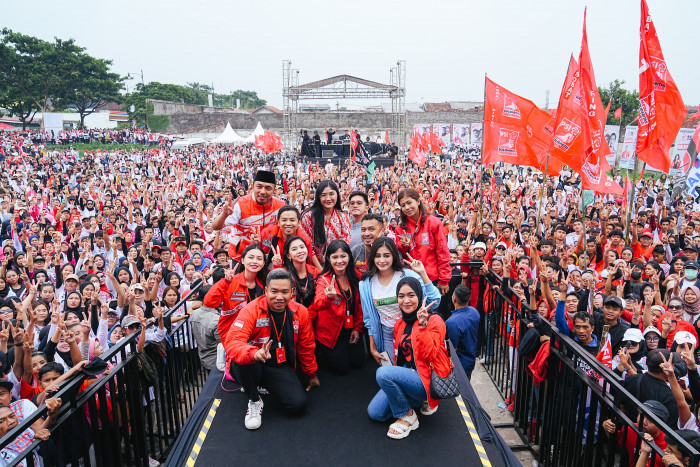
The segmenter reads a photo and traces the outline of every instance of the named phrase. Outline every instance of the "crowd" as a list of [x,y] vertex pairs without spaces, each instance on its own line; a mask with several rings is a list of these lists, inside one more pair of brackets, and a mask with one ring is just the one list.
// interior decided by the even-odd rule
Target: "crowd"
[[[166,341],[167,328],[188,317],[204,367],[223,367],[228,390],[243,389],[249,401],[244,425],[251,430],[262,426],[263,394],[270,393],[287,412],[301,413],[307,405],[307,391],[324,383],[316,376],[319,364],[340,375],[376,361],[379,390],[366,409],[373,420],[393,420],[386,436],[403,439],[419,426],[419,417],[434,414],[440,400],[431,392],[431,376],[448,377],[451,364],[444,339],[450,340],[468,376],[476,364],[478,334],[490,310],[476,308],[479,292],[475,271],[493,281],[512,298],[538,311],[512,341],[513,350],[530,330],[540,334],[533,356],[553,333],[549,321],[594,355],[599,353],[605,325],[614,355],[612,369],[624,378],[626,389],[692,444],[700,446],[695,399],[700,401],[697,345],[700,310],[698,250],[700,246],[700,209],[693,198],[672,197],[669,179],[641,178],[631,207],[622,199],[598,195],[583,208],[578,175],[564,171],[557,177],[546,177],[531,168],[498,166],[482,170],[478,151],[454,147],[418,166],[399,155],[394,166],[368,169],[349,160],[339,165],[299,159],[287,152],[266,155],[250,146],[212,146],[172,152],[165,143],[138,150],[121,150],[118,143],[139,141],[138,131],[96,131],[116,143],[106,152],[82,155],[71,149],[45,150],[46,137],[32,132],[0,134],[1,177],[0,362],[4,376],[0,383],[0,412],[0,436],[43,403],[50,413],[0,452],[0,463],[10,461],[35,438],[46,439],[46,450],[33,456],[55,456],[48,430],[61,402],[50,397],[64,380],[78,373],[121,339],[139,331],[139,349]],[[640,428],[666,451],[665,465],[681,465],[689,454],[665,441],[659,429],[647,421]],[[619,420],[605,420],[603,429],[627,450]],[[176,314],[167,313],[200,279],[206,284]],[[50,136],[65,144],[94,135],[89,132]],[[461,260],[483,267],[450,267]],[[634,407],[625,407],[635,419]]]

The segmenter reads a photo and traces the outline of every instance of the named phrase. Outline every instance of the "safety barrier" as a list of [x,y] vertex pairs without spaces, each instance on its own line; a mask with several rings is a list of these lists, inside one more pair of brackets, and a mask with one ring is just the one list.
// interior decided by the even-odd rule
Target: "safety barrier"
[[[548,328],[550,353],[546,360],[546,377],[538,382],[529,368],[532,358],[523,358],[518,352],[517,342],[528,330],[529,317],[532,312],[526,303],[514,299],[511,289],[492,271],[486,276],[473,274],[466,278],[464,282],[477,281],[479,293],[477,307],[482,313],[479,348],[484,367],[497,389],[511,406],[514,423],[495,426],[515,428],[523,443],[510,447],[514,450],[530,449],[543,466],[635,465],[642,442],[646,443],[639,428],[647,418],[659,427],[667,439],[690,455],[690,466],[699,466],[700,454],[675,434],[675,427],[669,427],[650,412],[639,401],[623,388],[621,378],[602,364],[573,340],[559,332],[553,324],[545,321]],[[665,452],[653,443],[649,466],[654,464]],[[608,435],[601,424],[609,419],[615,423],[617,431],[615,435]],[[634,446],[634,458],[630,461],[626,446]],[[471,262],[473,272],[481,265]]]
[[[130,334],[100,356],[105,361],[115,363],[110,372],[100,377],[87,388],[83,388],[85,377],[78,374],[64,383],[54,397],[61,398],[62,403],[56,423],[50,428],[51,436],[48,441],[35,440],[6,466],[18,465],[24,460],[29,466],[34,465],[34,452],[42,456],[45,465],[88,465],[109,466],[114,465],[149,466],[149,459],[165,460],[199,394],[208,373],[200,363],[189,320],[185,317],[167,332],[167,345],[147,344],[143,353],[151,360],[140,358],[136,350],[139,333]],[[0,450],[4,449],[35,422],[48,414],[43,404],[36,412],[27,417],[0,440]],[[203,283],[198,280],[178,303],[164,314],[170,317],[183,307],[202,287]],[[158,377],[148,379],[144,367],[154,364]]]

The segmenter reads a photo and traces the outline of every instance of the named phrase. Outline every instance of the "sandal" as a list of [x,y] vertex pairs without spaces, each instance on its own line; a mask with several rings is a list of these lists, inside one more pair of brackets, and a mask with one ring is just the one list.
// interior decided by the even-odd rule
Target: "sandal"
[[[403,416],[398,419],[408,423],[408,425],[401,423],[397,421],[390,425],[389,430],[387,433],[387,436],[393,439],[402,439],[408,436],[411,432],[419,427],[419,422],[415,410],[412,416]],[[392,429],[398,433],[391,433]]]
[[420,409],[420,413],[423,415],[427,416],[431,415],[436,412],[439,406],[435,406],[437,407],[431,409],[431,408],[428,401],[423,401],[423,402]]

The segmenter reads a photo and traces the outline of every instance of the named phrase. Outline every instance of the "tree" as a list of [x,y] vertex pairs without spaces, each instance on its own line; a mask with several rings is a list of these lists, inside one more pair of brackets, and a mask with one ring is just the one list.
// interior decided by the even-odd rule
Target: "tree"
[[[12,89],[21,93],[26,101],[44,113],[52,108],[58,110],[66,108],[68,97],[73,93],[67,84],[76,77],[79,70],[79,57],[84,54],[84,48],[77,46],[73,39],[65,40],[56,38],[51,43],[4,28],[0,33],[0,89]],[[0,94],[2,100],[13,97],[6,92]]]
[[235,106],[237,99],[240,99],[240,109],[254,109],[267,104],[266,100],[260,98],[255,91],[236,90],[232,94],[232,102],[231,107]]
[[612,99],[610,110],[606,123],[612,125],[620,124],[619,120],[614,118],[614,113],[617,108],[622,107],[622,115],[621,122],[623,127],[632,123],[638,115],[639,101],[639,96],[638,91],[629,91],[623,88],[625,81],[615,80],[609,84],[607,88],[600,87],[598,88],[602,102],[605,106]]
[[110,102],[122,102],[122,95],[118,92],[122,89],[124,78],[117,74],[109,71],[112,61],[110,60],[98,59],[85,54],[79,57],[79,73],[73,75],[68,87],[73,91],[68,100],[76,109],[80,115],[80,127],[83,128],[85,117],[104,107]]

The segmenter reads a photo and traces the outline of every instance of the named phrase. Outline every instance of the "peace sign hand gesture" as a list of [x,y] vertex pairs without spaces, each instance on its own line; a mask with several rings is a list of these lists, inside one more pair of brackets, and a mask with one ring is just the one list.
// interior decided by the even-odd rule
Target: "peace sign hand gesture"
[[421,308],[417,310],[417,317],[418,323],[420,327],[426,327],[430,313],[429,311],[431,307],[437,303],[437,301],[432,302],[426,306],[427,296],[423,298],[423,303]]
[[404,263],[412,270],[418,274],[422,276],[422,275],[425,271],[424,265],[423,264],[420,260],[412,258],[410,254],[406,255],[408,259],[404,259]]
[[325,294],[328,299],[332,300],[336,298],[337,294],[334,284],[336,280],[335,275],[332,276],[332,280],[330,283],[326,282]]
[[272,258],[272,263],[274,267],[279,267],[283,266],[283,262],[281,254],[279,248],[274,247],[273,245],[272,250],[274,254]]
[[270,349],[272,345],[272,341],[268,340],[262,347],[255,352],[254,357],[255,361],[263,363],[271,358]]
[[670,360],[666,359],[663,354],[660,354],[663,362],[660,366],[662,370],[668,379],[675,378],[673,359],[671,355]]

